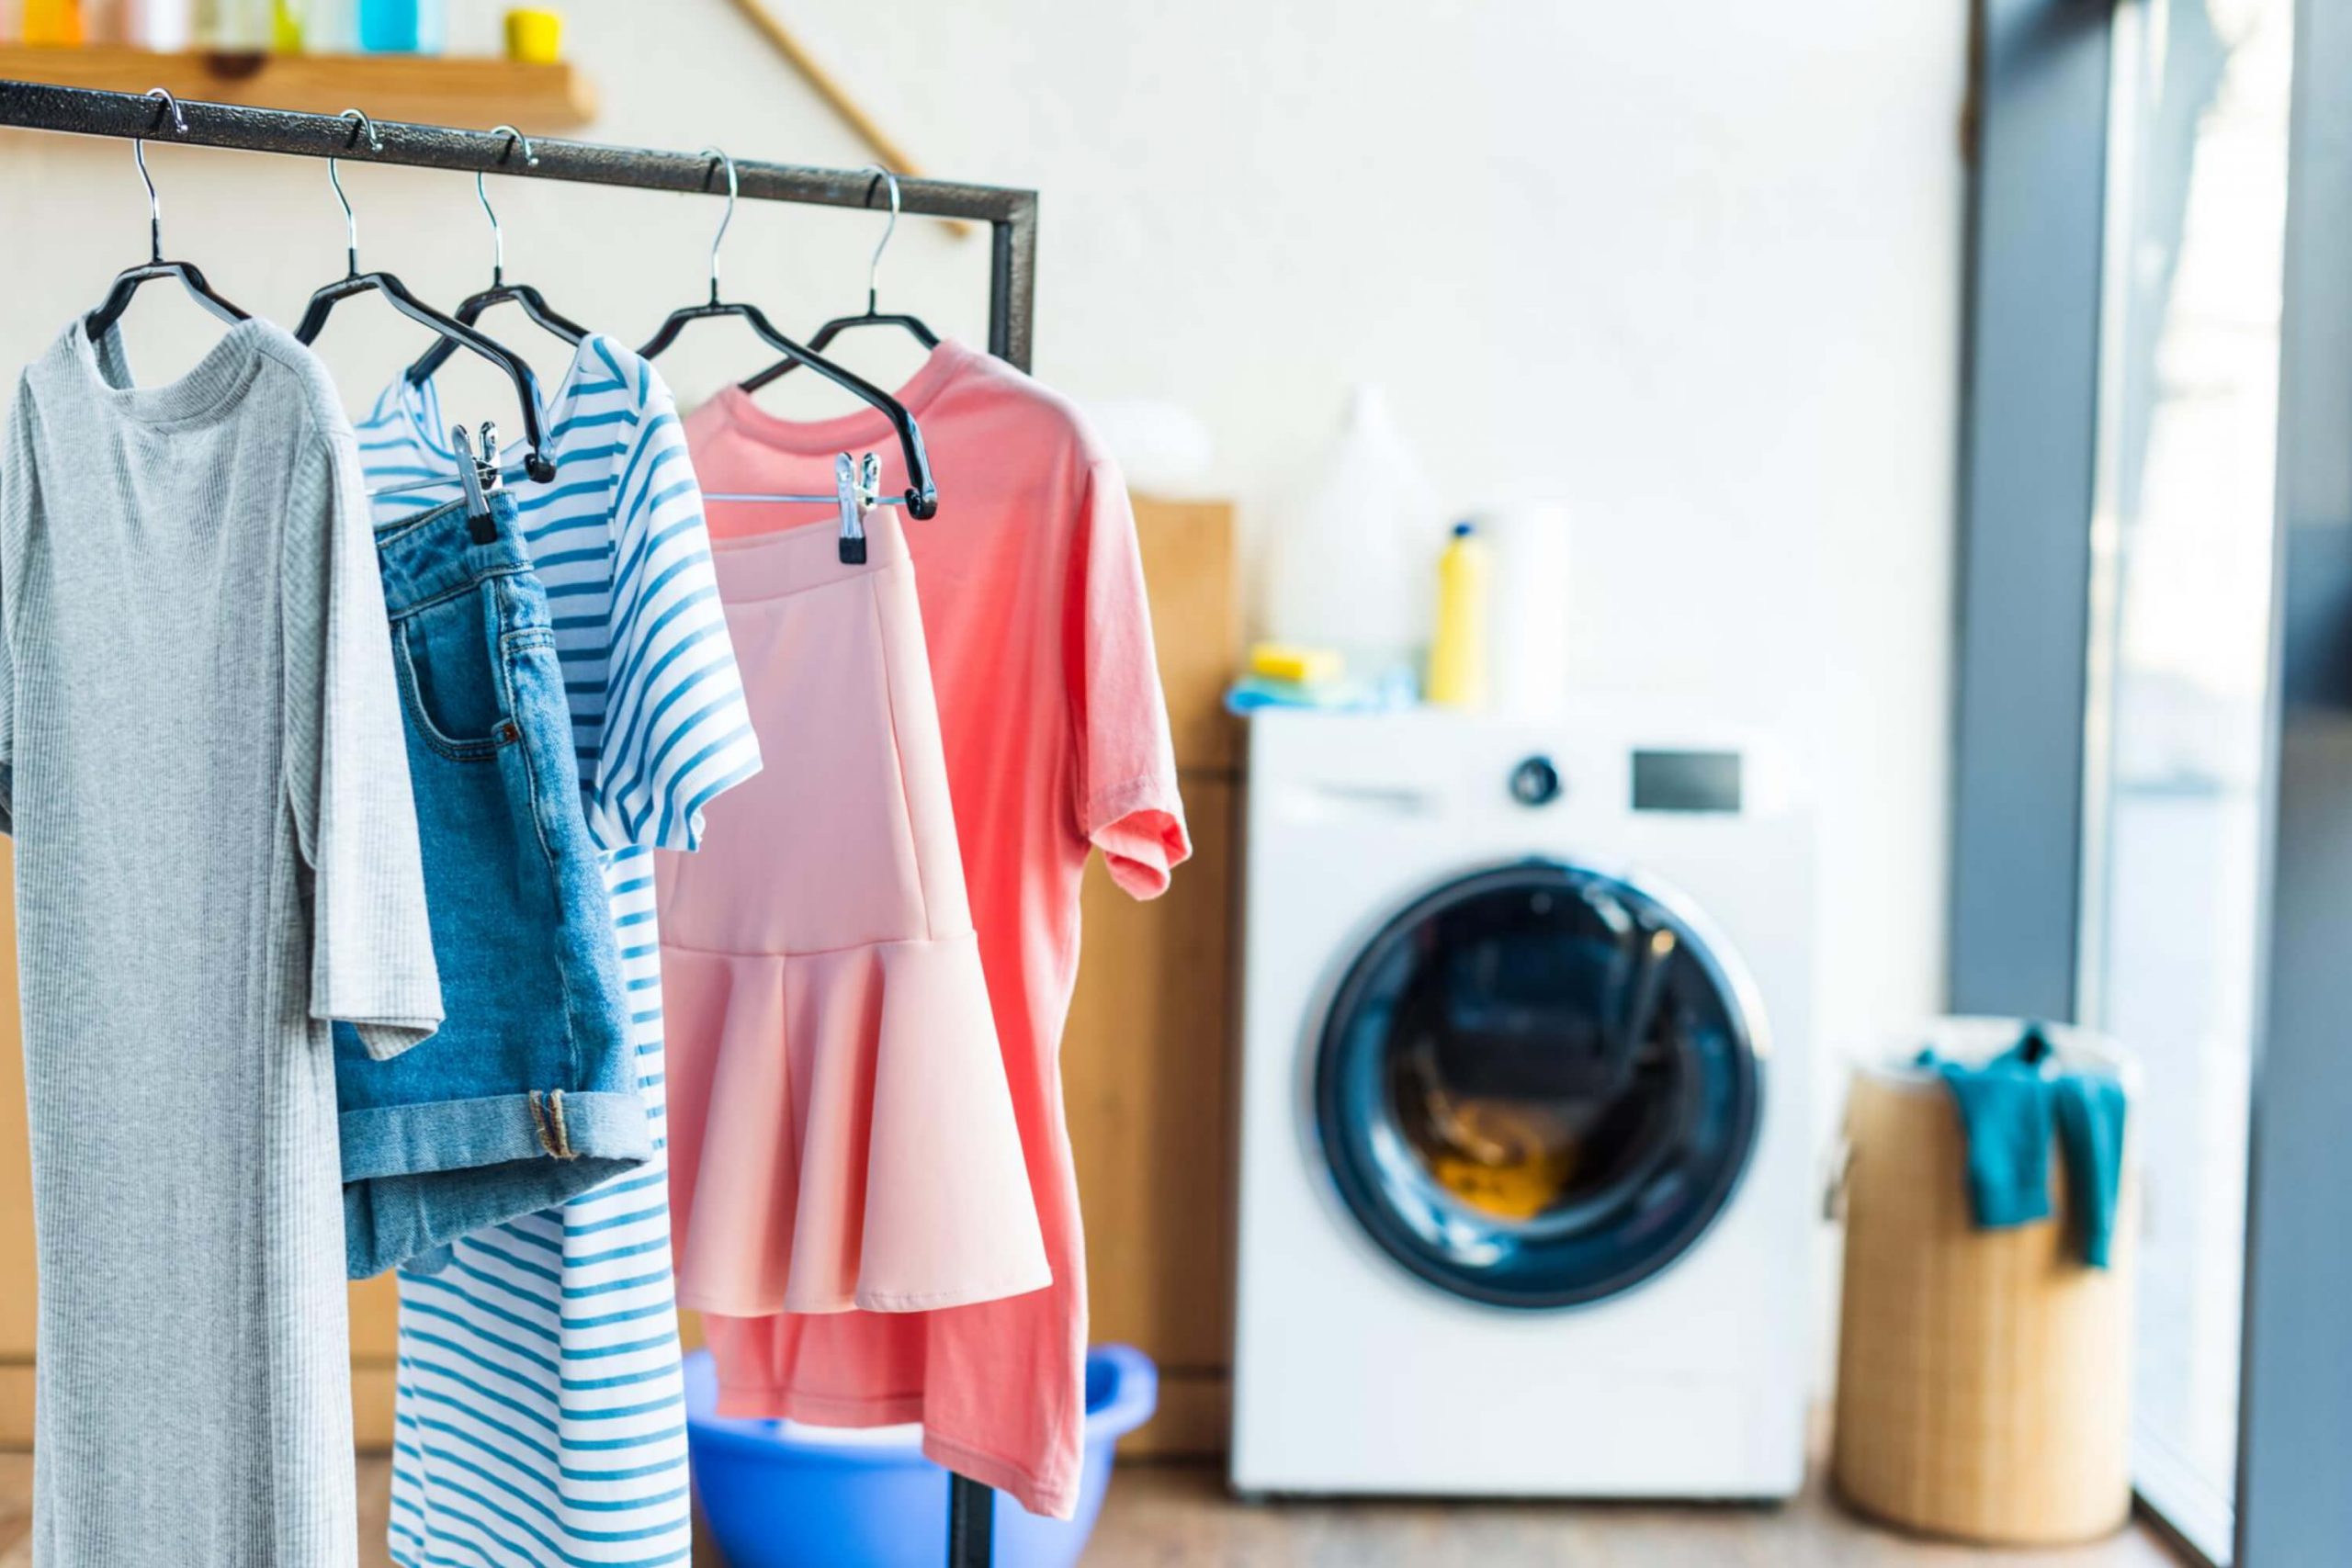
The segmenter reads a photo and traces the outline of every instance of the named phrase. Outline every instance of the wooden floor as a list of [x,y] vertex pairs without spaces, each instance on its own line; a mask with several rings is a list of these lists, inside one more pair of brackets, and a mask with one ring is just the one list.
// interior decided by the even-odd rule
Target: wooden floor
[[1232,1501],[1214,1470],[1173,1466],[1127,1469],[1118,1474],[1088,1560],[1089,1568],[1987,1568],[1993,1564],[2034,1564],[2041,1568],[2180,1568],[2177,1558],[2139,1529],[2095,1547],[2055,1552],[1989,1552],[1918,1541],[1860,1524],[1815,1493],[1782,1508],[1531,1505],[1447,1505],[1387,1503],[1245,1505]]
[[[2177,1568],[2177,1559],[2138,1529],[2099,1546],[2045,1553],[1985,1552],[1916,1541],[1855,1523],[1816,1495],[1781,1510],[1631,1506],[1237,1504],[1226,1495],[1216,1471],[1190,1466],[1134,1466],[1120,1471],[1088,1560],[1089,1568]],[[0,1453],[0,1568],[29,1568],[30,1456]],[[360,1461],[364,1568],[382,1568],[387,1461]]]

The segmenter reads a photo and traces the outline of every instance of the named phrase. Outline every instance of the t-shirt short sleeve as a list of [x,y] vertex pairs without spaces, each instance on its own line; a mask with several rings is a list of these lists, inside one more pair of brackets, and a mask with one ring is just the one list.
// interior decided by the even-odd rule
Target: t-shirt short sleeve
[[1071,581],[1065,598],[1064,654],[1075,740],[1077,831],[1101,850],[1115,884],[1134,897],[1149,899],[1166,890],[1172,872],[1192,852],[1179,791],[1133,513],[1123,479],[1113,463],[1097,457],[1084,472],[1070,560]]
[[281,611],[284,643],[284,773],[300,853],[312,876],[309,1016],[351,1023],[371,1055],[388,1058],[432,1035],[444,1013],[427,918],[418,834],[386,610],[356,443],[346,430],[313,441],[293,486],[284,540]]
[[605,717],[588,815],[592,835],[608,852],[637,845],[688,852],[698,846],[705,807],[715,796],[758,773],[761,761],[717,586],[699,491],[672,395],[639,360],[613,370],[635,381],[641,394],[634,437],[617,477],[612,518],[614,563]]

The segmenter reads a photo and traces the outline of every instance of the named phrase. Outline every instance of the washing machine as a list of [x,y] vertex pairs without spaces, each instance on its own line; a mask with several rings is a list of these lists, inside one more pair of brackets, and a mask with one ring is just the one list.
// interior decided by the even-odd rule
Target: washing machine
[[1251,719],[1247,833],[1232,1484],[1242,1493],[1769,1499],[1795,1493],[1804,1471],[1815,1210],[1805,1079],[1815,881],[1809,811],[1788,757],[1739,728],[1669,722],[1633,706],[1530,725],[1421,711],[1369,716],[1271,711]]

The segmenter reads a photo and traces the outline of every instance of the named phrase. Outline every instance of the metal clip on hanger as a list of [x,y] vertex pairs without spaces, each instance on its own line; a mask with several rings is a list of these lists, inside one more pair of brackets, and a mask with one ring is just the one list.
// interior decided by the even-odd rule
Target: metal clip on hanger
[[836,491],[831,494],[704,492],[705,502],[803,505],[834,503],[841,520],[839,559],[843,565],[863,565],[867,560],[865,519],[877,506],[905,506],[912,511],[912,502],[907,497],[880,495],[880,460],[870,451],[855,461],[845,452],[837,455],[835,465]]
[[495,543],[498,532],[491,513],[490,496],[501,490],[503,479],[498,462],[499,438],[495,423],[485,420],[481,428],[481,451],[478,456],[462,423],[451,426],[450,440],[458,459],[470,536],[476,545]]
[[743,320],[766,344],[819,373],[886,415],[897,435],[905,462],[909,485],[903,501],[913,517],[927,519],[936,514],[938,502],[920,430],[904,406],[888,393],[781,333],[756,306],[743,302],[723,302],[720,296],[719,262],[721,244],[732,220],[739,195],[739,179],[733,160],[720,149],[707,146],[701,153],[723,165],[727,183],[728,206],[710,246],[708,300],[673,310],[639,353],[651,360],[676,341],[687,321],[730,316]]
[[835,467],[841,528],[838,550],[842,565],[865,565],[868,558],[865,518],[878,502],[879,461],[870,451],[856,462],[845,452],[837,454]]
[[[811,348],[822,352],[844,331],[865,326],[896,326],[909,333],[926,349],[937,348],[941,340],[922,320],[910,314],[878,312],[878,267],[894,234],[900,213],[900,194],[898,175],[878,164],[864,166],[876,176],[868,185],[865,200],[870,207],[876,185],[887,184],[890,217],[869,261],[865,311],[859,315],[837,317],[823,323],[808,342]],[[745,392],[754,391],[792,371],[797,362],[787,358],[740,383]]]
[[[504,276],[503,227],[486,195],[483,172],[476,171],[477,198],[490,224],[493,246],[493,264],[490,287],[465,299],[455,311],[456,320],[469,326],[475,324],[491,306],[506,301],[519,304],[527,319],[574,347],[588,335],[588,330],[552,310],[537,288],[528,284],[508,283]],[[428,379],[455,352],[456,344],[446,338],[432,344],[410,367],[406,375],[413,385]],[[492,133],[510,137],[509,153],[519,147],[525,168],[535,167],[539,162],[528,138],[511,125],[500,125]]]
[[486,517],[489,509],[488,486],[482,473],[482,466],[475,452],[470,436],[463,423],[452,424],[449,434],[452,446],[458,458],[461,481],[469,519]]
[[[438,311],[414,296],[397,276],[384,270],[362,274],[358,268],[356,217],[340,183],[337,158],[327,159],[329,180],[347,221],[347,276],[316,290],[293,335],[306,345],[317,340],[335,302],[364,293],[381,293],[400,313],[496,366],[513,382],[520,404],[527,447],[525,468],[530,478],[541,483],[551,479],[556,472],[541,427],[537,380],[528,365],[473,328]],[[381,151],[381,142],[369,118],[356,108],[345,110],[341,118],[356,120],[353,143],[364,130],[371,151]]]
[[[85,318],[85,332],[93,342],[102,337],[121,317],[140,285],[152,279],[176,278],[195,299],[214,315],[230,323],[249,320],[248,313],[217,293],[194,264],[164,260],[160,241],[160,198],[144,158],[144,138],[133,138],[134,158],[150,203],[151,262],[120,272],[104,300]],[[172,93],[157,86],[143,96],[158,99],[157,130],[168,115],[174,133],[186,135],[187,127],[184,113]]]

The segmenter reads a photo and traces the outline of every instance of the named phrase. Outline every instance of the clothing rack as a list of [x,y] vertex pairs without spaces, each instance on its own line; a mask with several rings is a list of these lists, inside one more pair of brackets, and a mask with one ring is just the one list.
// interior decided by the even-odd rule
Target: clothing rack
[[[727,194],[719,161],[705,155],[533,137],[527,163],[514,137],[504,133],[378,120],[372,143],[350,119],[195,100],[179,104],[187,127],[180,130],[165,106],[148,96],[0,79],[0,127],[188,145],[655,190]],[[900,209],[907,213],[987,222],[990,231],[989,351],[1024,371],[1030,369],[1033,340],[1037,197],[1035,191],[926,178],[899,180]],[[881,183],[865,173],[741,160],[734,164],[741,198],[862,209],[872,207]],[[989,1568],[992,1561],[994,1493],[968,1477],[951,1474],[946,1552],[947,1568]]]
[[[334,117],[198,101],[182,101],[187,130],[180,133],[157,100],[141,96],[0,79],[0,127],[286,154],[647,189],[725,194],[719,161],[697,154],[532,137],[535,163],[526,164],[510,134],[389,121],[374,122],[382,145],[371,145],[352,121]],[[901,209],[905,213],[987,222],[990,231],[989,352],[1025,371],[1031,367],[1037,196],[1034,191],[927,178],[900,179]],[[862,172],[737,160],[741,197],[868,209],[879,196],[879,181]]]

